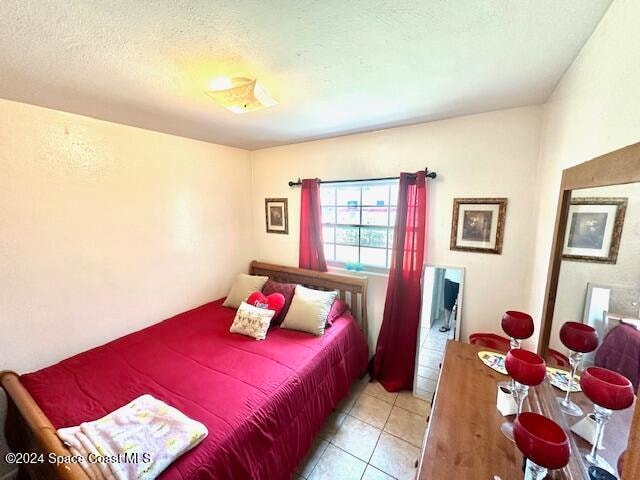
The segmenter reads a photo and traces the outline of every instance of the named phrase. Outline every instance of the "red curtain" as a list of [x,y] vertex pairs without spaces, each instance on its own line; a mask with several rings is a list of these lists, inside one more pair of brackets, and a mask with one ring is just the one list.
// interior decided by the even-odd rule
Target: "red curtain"
[[421,277],[425,247],[427,195],[425,171],[414,174],[402,173],[400,177],[399,192],[392,258],[390,266],[388,285],[382,325],[377,344],[373,367],[374,377],[389,391],[398,391],[404,389],[412,389],[413,382],[421,299]]
[[319,185],[319,179],[302,179],[301,206],[300,229],[299,262],[299,267],[309,269],[321,271],[327,271],[322,235],[321,211]]

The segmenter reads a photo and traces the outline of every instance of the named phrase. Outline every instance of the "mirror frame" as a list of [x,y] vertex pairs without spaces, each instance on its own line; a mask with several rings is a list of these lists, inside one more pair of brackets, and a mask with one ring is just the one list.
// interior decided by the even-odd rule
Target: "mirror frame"
[[[549,344],[559,278],[564,237],[572,191],[578,189],[640,182],[640,142],[595,158],[573,167],[563,170],[550,258],[538,346],[538,353],[544,357],[547,352]],[[640,411],[637,400],[633,417],[622,475],[622,480],[640,479]]]

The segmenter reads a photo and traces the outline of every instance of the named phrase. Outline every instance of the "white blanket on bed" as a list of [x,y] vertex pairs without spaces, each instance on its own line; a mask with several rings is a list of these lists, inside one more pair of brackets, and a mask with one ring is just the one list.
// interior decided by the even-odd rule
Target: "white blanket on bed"
[[188,417],[176,409],[148,394],[140,397],[100,419],[82,424],[74,427],[62,428],[57,431],[59,437],[69,448],[72,454],[84,457],[85,461],[79,463],[92,480],[111,480],[154,479],[173,461],[198,444],[207,436],[208,432],[204,425]]

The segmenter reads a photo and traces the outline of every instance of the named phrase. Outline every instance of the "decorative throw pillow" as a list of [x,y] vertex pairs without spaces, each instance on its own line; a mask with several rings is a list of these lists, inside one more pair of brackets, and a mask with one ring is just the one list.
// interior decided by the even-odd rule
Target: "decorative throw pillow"
[[284,306],[281,312],[275,316],[272,321],[272,325],[276,326],[281,324],[286,316],[295,292],[296,284],[290,283],[284,283],[276,282],[270,279],[265,284],[261,292],[267,296],[273,293],[279,293],[283,295],[285,300]]
[[281,312],[284,307],[285,299],[283,295],[279,293],[273,293],[267,296],[262,293],[258,291],[259,292],[254,292],[247,298],[246,302],[250,305],[275,311],[274,318]]
[[252,306],[244,302],[242,302],[236,313],[233,323],[230,328],[230,333],[237,333],[251,337],[257,340],[261,340],[265,339],[272,319],[275,313],[274,311]]
[[329,312],[334,301],[338,293],[337,291],[323,291],[310,289],[297,284],[295,289],[295,293],[288,312],[281,326],[282,328],[303,331],[319,336],[324,334],[325,327]]
[[349,307],[347,303],[338,298],[336,298],[333,303],[329,312],[326,323],[327,323],[327,326],[331,326],[335,320],[336,320],[346,312]]
[[237,275],[237,276],[223,304],[226,307],[238,308],[243,301],[245,301],[250,294],[255,291],[260,291],[268,279],[266,276],[254,276],[241,273]]

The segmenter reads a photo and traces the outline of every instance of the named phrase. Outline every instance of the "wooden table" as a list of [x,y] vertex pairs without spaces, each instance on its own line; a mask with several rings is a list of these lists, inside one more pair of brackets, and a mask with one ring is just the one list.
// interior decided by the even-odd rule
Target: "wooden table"
[[[504,480],[522,479],[523,457],[515,445],[502,435],[500,425],[513,417],[504,418],[496,408],[497,384],[508,378],[484,365],[477,355],[479,351],[488,349],[449,340],[446,347],[445,355],[423,448],[418,476],[419,480],[493,480],[495,475]],[[569,423],[574,424],[579,418],[565,416],[560,411],[555,398],[563,393],[546,382],[530,390],[524,409],[541,413],[553,419],[565,428],[571,439],[572,457],[569,465],[562,470],[551,472],[548,477],[555,480],[580,480],[587,479],[586,467],[578,452],[580,448],[589,448],[590,444],[569,431]],[[626,447],[633,412],[632,408],[615,413],[605,429],[604,444],[606,448],[599,453],[615,465],[619,455]],[[587,412],[592,411],[592,405],[582,393],[572,394],[572,398]]]

